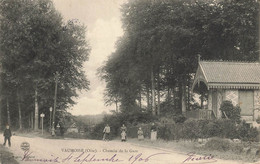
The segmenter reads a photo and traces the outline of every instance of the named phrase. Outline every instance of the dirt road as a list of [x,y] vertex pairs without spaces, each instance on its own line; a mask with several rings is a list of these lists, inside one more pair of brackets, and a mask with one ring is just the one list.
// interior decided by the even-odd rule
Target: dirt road
[[[37,137],[30,138],[26,137],[16,136],[12,136],[12,147],[8,149],[14,153],[14,158],[16,158],[19,163],[24,164],[40,164],[44,163],[46,164],[50,163],[73,164],[86,164],[90,163],[97,164],[109,163],[126,164],[144,164],[142,163],[151,164],[178,164],[182,163],[186,164],[205,163],[234,164],[239,162],[219,160],[214,158],[209,152],[208,156],[204,156],[196,155],[191,153],[187,154],[178,153],[170,150],[166,150],[149,147],[145,147],[138,145],[134,145],[130,143],[125,142],[113,141],[105,142],[107,141],[93,140],[65,139],[45,139]],[[25,150],[29,148],[29,150]]]

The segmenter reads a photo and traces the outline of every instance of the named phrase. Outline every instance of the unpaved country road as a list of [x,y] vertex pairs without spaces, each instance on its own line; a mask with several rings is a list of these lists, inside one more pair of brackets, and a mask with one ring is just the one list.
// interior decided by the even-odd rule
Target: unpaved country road
[[[15,157],[19,163],[24,164],[60,163],[63,164],[86,164],[90,163],[97,164],[106,164],[110,163],[125,164],[175,164],[186,163],[184,164],[201,163],[213,163],[226,164],[239,163],[239,162],[219,160],[214,158],[210,160],[210,156],[205,159],[203,155],[201,159],[197,161],[191,160],[185,160],[190,157],[187,155],[172,151],[146,147],[131,144],[126,142],[112,141],[107,142],[98,140],[60,139],[45,139],[37,137],[32,138],[17,136],[12,136],[12,147],[7,149],[13,152]],[[27,142],[30,144],[30,148],[29,152],[24,152],[20,146],[22,142]],[[79,152],[70,152],[74,150]],[[197,155],[195,156],[198,158],[201,156]]]

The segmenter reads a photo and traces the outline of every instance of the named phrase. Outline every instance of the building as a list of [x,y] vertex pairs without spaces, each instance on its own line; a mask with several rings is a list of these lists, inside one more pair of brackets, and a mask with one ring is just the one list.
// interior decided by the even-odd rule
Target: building
[[259,115],[260,103],[260,63],[239,62],[221,61],[199,61],[199,63],[194,80],[192,88],[193,92],[197,93],[207,98],[207,108],[203,110],[194,112],[195,111],[191,111],[191,113],[187,112],[187,117],[191,116],[198,115],[194,117],[205,118],[221,118],[221,114],[220,107],[221,103],[225,100],[229,100],[235,105],[239,105],[241,109],[241,118],[249,123],[255,124],[255,121]]
[[69,127],[67,130],[67,133],[75,133],[73,132],[78,133],[79,132],[78,127],[77,129],[76,123],[74,123],[70,126]]

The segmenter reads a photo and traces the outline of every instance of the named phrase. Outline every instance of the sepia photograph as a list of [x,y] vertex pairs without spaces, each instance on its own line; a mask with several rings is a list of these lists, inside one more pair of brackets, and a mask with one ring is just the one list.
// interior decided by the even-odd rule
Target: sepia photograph
[[0,0],[0,164],[124,164],[260,164],[260,0]]

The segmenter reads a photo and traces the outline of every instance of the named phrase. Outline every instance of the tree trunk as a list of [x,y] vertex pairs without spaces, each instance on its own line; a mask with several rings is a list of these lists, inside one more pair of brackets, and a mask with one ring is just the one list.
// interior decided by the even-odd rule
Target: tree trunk
[[31,129],[35,128],[34,127],[34,118],[33,120],[34,116],[33,117],[34,113],[32,112],[31,112]]
[[9,103],[9,99],[8,96],[6,102],[7,100],[6,104],[7,102],[7,120],[9,127],[11,122],[10,119],[10,114]]
[[157,90],[158,102],[157,111],[157,115],[160,115],[160,75],[158,71],[157,79],[158,77],[157,84]]
[[182,113],[185,117],[186,115],[186,85],[183,85],[182,88],[182,97],[181,95],[182,101]]
[[28,121],[29,128],[31,128],[31,114],[29,114]]
[[205,93],[201,92],[201,109],[203,109],[203,104],[204,94]]
[[[258,58],[258,62],[260,62],[260,10],[258,10],[258,53],[259,51]],[[258,4],[260,8],[260,0],[258,3]]]
[[156,115],[156,107],[155,92],[155,83],[154,76],[153,67],[151,67],[151,78],[152,92],[152,114],[155,115]]
[[19,121],[19,128],[21,131],[22,127],[22,121],[21,108],[21,101],[18,89],[17,90],[17,99],[18,107]]
[[139,107],[142,108],[142,97],[141,88],[139,91]]
[[115,102],[116,108],[116,112],[118,113],[119,112],[118,109],[118,102],[117,97]]
[[0,97],[0,131],[2,128],[2,97]]
[[39,121],[39,119],[38,112],[39,114],[38,103],[38,94],[37,87],[36,85],[35,92],[35,111],[34,126],[34,130],[38,130],[39,126],[38,128]]
[[190,94],[191,90],[190,78],[188,81],[189,86],[188,84],[188,92],[187,103],[187,107],[188,105],[187,109],[190,110],[190,101],[191,93]]
[[147,104],[147,110],[151,109],[150,108],[150,95],[149,88],[150,87],[146,86],[146,90],[147,94],[146,92]]
[[171,99],[171,91],[169,86],[167,86],[167,101],[170,101]]
[[172,93],[173,97],[172,97],[174,105],[174,109],[176,112],[177,106],[176,95],[177,91],[176,93],[176,87],[175,85],[172,89]]

